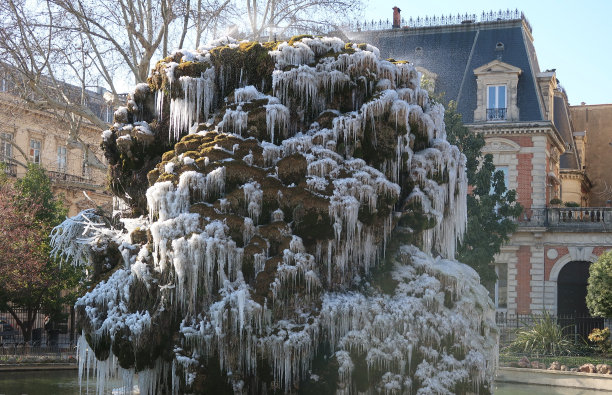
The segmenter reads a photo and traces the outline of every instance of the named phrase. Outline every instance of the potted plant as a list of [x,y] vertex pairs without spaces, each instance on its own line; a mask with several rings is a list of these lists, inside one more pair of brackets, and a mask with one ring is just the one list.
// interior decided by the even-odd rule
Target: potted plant
[[555,197],[550,200],[549,203],[552,207],[559,207],[559,206],[562,202],[559,198]]

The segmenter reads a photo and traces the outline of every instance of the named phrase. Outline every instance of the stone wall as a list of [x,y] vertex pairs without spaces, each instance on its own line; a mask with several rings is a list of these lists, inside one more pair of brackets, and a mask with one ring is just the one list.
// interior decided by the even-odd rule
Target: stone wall
[[587,105],[571,106],[570,110],[575,131],[579,133],[586,130],[586,172],[588,176],[593,184],[590,195],[590,206],[595,207],[601,207],[605,206],[607,200],[612,200],[612,173],[609,168],[609,161],[612,156],[612,147],[610,143],[612,142],[612,104],[604,104],[600,105]]

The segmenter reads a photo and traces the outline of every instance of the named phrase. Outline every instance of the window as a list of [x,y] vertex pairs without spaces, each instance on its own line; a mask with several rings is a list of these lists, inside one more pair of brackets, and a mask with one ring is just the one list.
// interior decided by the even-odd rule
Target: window
[[495,268],[496,272],[498,278],[495,287],[495,304],[496,308],[501,309],[507,308],[507,272],[508,272],[506,263],[497,263]]
[[82,176],[88,179],[89,179],[91,175],[90,173],[90,169],[88,161],[88,148],[87,146],[83,153],[82,172]]
[[58,171],[61,172],[66,172],[67,162],[67,151],[66,146],[58,146],[57,149],[57,163]]
[[492,85],[488,86],[487,93],[487,120],[505,120],[506,118],[507,103],[506,96],[506,85]]
[[[495,172],[500,171],[503,173],[504,180],[504,184],[507,190],[509,188],[508,183],[508,166],[496,166],[495,168]],[[494,186],[492,182],[490,192],[489,194],[493,194],[494,192]]]
[[0,161],[7,163],[11,161],[12,157],[12,145],[11,141],[13,140],[13,135],[10,133],[1,133],[0,148]]
[[32,163],[39,164],[41,163],[41,156],[40,158],[41,150],[41,146],[42,144],[40,140],[34,139],[30,139],[30,159]]

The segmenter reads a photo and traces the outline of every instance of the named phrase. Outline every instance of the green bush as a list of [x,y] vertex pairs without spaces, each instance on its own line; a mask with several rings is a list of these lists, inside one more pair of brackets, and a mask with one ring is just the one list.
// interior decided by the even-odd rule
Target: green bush
[[559,355],[567,355],[572,353],[575,347],[573,343],[568,337],[563,334],[563,330],[548,313],[544,313],[542,316],[537,318],[534,325],[522,328],[517,331],[515,340],[509,346],[510,350],[517,352],[521,352],[530,354]]
[[607,317],[612,317],[612,251],[600,255],[599,259],[590,266],[586,300],[588,308],[592,316]]
[[588,336],[589,341],[593,342],[604,355],[609,351],[611,346],[610,339],[610,329],[607,327],[603,329],[595,328]]

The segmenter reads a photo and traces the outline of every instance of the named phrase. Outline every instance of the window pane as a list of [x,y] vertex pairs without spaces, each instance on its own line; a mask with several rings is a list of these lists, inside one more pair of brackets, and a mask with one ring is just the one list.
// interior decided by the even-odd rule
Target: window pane
[[507,308],[507,263],[498,263],[497,267],[498,283],[497,281],[498,289],[497,295],[498,299],[496,304],[498,308]]
[[496,86],[489,86],[488,89],[488,104],[487,108],[496,108]]
[[65,170],[66,166],[66,161],[67,157],[66,152],[66,147],[60,146],[58,148],[58,157],[57,155],[58,169],[61,171]]
[[498,108],[506,108],[506,86],[504,85],[502,86],[498,86]]
[[41,141],[33,139],[31,139],[30,142],[30,155],[32,162],[36,164],[40,164],[40,155]]

